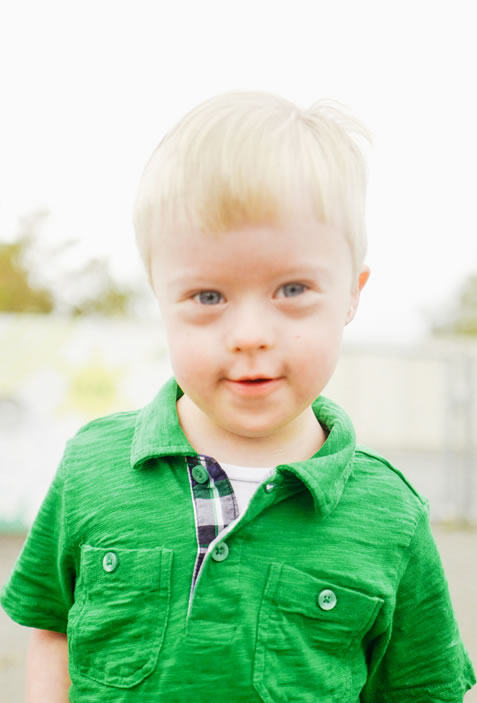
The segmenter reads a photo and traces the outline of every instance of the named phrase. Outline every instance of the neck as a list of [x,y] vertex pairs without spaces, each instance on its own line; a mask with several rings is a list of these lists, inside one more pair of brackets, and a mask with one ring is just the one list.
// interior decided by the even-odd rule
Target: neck
[[255,437],[241,436],[228,431],[212,422],[187,396],[183,395],[177,403],[177,413],[182,428],[191,446],[200,454],[212,456],[216,461],[244,466],[271,467],[279,464],[303,461],[314,455],[322,446],[326,438],[326,434],[316,418],[310,406],[289,425],[273,435]]

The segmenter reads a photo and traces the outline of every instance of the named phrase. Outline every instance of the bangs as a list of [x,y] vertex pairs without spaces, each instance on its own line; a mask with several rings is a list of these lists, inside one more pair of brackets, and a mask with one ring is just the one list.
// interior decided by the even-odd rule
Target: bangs
[[363,127],[332,104],[321,102],[304,111],[280,97],[261,93],[233,93],[213,98],[194,109],[161,142],[147,165],[142,178],[136,203],[135,222],[139,248],[147,267],[153,241],[179,227],[189,227],[214,235],[249,225],[272,225],[310,215],[322,222],[343,227],[352,247],[352,253],[364,258],[364,204],[366,179],[364,158],[349,132],[367,136]]

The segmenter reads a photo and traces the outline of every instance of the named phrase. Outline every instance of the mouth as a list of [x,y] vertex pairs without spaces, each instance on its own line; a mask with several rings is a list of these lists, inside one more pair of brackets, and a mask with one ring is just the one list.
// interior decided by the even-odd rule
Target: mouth
[[243,377],[238,379],[227,379],[227,385],[233,389],[240,393],[255,394],[267,393],[280,384],[281,378],[279,377],[275,378],[265,377]]

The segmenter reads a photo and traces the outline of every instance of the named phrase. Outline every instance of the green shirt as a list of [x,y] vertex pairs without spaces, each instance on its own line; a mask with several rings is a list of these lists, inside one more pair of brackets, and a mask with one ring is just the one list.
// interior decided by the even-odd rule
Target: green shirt
[[201,502],[208,499],[193,490],[192,471],[201,484],[208,480],[177,419],[176,400],[183,392],[171,378],[152,402],[140,411],[119,413],[90,422],[67,443],[63,459],[2,596],[1,603],[11,618],[24,625],[68,633],[71,703],[211,703],[296,702],[305,703],[406,703],[459,702],[476,679],[460,638],[440,560],[429,526],[427,503],[387,461],[368,450],[356,447],[351,421],[338,406],[320,396],[312,406],[316,417],[330,432],[320,451],[307,461],[278,465],[273,476],[259,487],[244,514],[229,523],[202,557],[201,568],[195,580],[200,550],[198,524]]

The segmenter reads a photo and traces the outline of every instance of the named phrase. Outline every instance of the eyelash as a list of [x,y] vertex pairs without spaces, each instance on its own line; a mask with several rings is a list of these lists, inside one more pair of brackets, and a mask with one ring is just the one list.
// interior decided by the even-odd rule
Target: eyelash
[[[200,296],[211,294],[215,294],[223,297],[218,291],[210,290],[204,290],[199,292],[192,296],[192,299],[201,304],[208,305],[212,303],[204,303],[200,300]],[[301,293],[305,292],[309,287],[305,284],[293,282],[291,283],[283,284],[278,290],[291,286],[302,288]],[[297,297],[299,296],[284,296],[282,297]]]

